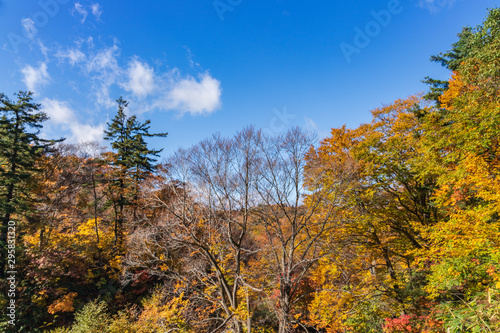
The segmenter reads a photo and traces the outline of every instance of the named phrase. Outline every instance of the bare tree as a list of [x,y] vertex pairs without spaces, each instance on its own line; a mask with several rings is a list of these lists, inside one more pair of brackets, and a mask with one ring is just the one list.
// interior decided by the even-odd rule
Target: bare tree
[[[213,321],[212,329],[230,329],[234,332],[251,332],[255,299],[251,301],[249,294],[266,300],[269,307],[274,310],[279,323],[279,332],[290,332],[295,327],[306,329],[304,325],[293,317],[293,309],[310,292],[302,288],[310,269],[323,254],[321,250],[323,236],[336,223],[335,210],[335,193],[341,189],[341,183],[328,187],[317,185],[314,177],[304,178],[305,156],[315,142],[313,136],[297,128],[277,137],[266,137],[253,128],[247,128],[230,139],[214,136],[187,150],[181,149],[168,161],[165,173],[159,183],[151,184],[146,196],[152,208],[161,211],[156,220],[138,229],[132,236],[127,262],[130,268],[142,267],[157,275],[168,276],[191,287],[192,300],[211,304],[213,311],[207,320]],[[167,266],[168,270],[158,269]]]
[[[168,162],[169,167],[163,185],[153,185],[148,192],[149,204],[162,208],[163,214],[159,222],[151,224],[147,233],[142,227],[133,238],[135,244],[142,244],[142,249],[127,257],[130,266],[150,266],[151,262],[168,261],[171,265],[174,253],[178,259],[177,268],[169,271],[170,275],[187,284],[197,283],[199,296],[213,305],[215,310],[211,319],[216,322],[213,327],[223,328],[228,323],[235,332],[241,332],[246,328],[250,333],[251,315],[242,315],[241,310],[249,307],[240,290],[244,284],[242,273],[243,264],[253,254],[252,245],[248,235],[250,219],[250,208],[255,204],[253,200],[258,164],[258,150],[261,133],[252,128],[247,128],[239,133],[232,139],[224,139],[217,135],[188,150],[179,150]],[[159,252],[172,254],[167,258],[157,256]],[[144,265],[144,252],[148,254],[148,265]]]
[[274,306],[279,322],[279,333],[290,332],[295,328],[299,330],[308,330],[303,323],[293,317],[293,310],[311,291],[302,287],[306,281],[309,270],[324,254],[322,241],[325,235],[337,222],[336,210],[337,194],[341,192],[342,184],[332,184],[332,186],[319,186],[320,176],[304,178],[306,163],[306,155],[315,142],[314,136],[298,128],[294,128],[283,135],[261,141],[260,150],[263,157],[259,174],[259,181],[256,186],[261,204],[251,210],[256,217],[256,222],[264,228],[266,237],[266,244],[263,249],[269,257],[268,261],[271,265],[273,276],[270,282],[278,285],[277,301]]
[[104,196],[103,190],[99,188],[99,185],[102,181],[102,164],[100,161],[104,150],[97,141],[82,143],[78,146],[79,150],[79,155],[84,161],[83,170],[85,177],[84,186],[90,189],[93,200],[92,203],[94,223],[94,228],[96,235],[96,246],[99,247],[99,229],[98,222],[99,214],[102,209],[100,204]]

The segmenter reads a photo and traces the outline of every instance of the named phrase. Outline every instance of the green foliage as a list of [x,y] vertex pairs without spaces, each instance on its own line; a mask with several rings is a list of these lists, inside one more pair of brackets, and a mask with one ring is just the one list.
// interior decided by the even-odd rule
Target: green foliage
[[430,91],[426,94],[424,95],[424,99],[436,102],[439,107],[440,104],[439,97],[448,89],[449,85],[448,81],[439,80],[428,77],[425,77],[425,78],[422,82],[430,86]]
[[[108,128],[105,132],[105,139],[112,141],[111,145],[116,154],[109,154],[107,162],[113,167],[109,175],[109,184],[108,191],[110,199],[114,207],[115,215],[115,245],[120,249],[123,243],[124,208],[135,204],[139,196],[139,181],[146,179],[149,174],[153,171],[155,159],[163,149],[155,150],[148,149],[145,137],[166,137],[168,133],[149,133],[150,125],[150,121],[148,120],[142,123],[137,120],[135,115],[129,117],[124,113],[128,103],[120,97],[117,101],[118,105],[118,111],[112,122],[107,124]],[[136,217],[136,213],[135,206],[134,211],[134,217]]]
[[53,330],[47,331],[47,333],[70,333],[72,329],[64,327],[59,327],[61,328],[57,328]]
[[[491,91],[498,90],[498,80],[500,77],[500,56],[498,50],[500,46],[500,8],[495,8],[490,10],[486,19],[482,24],[474,28],[470,27],[464,27],[461,33],[458,34],[459,40],[453,44],[451,50],[431,57],[431,61],[439,63],[444,67],[454,72],[460,71],[468,74],[472,74],[476,77],[475,82],[487,80],[487,85]],[[423,82],[431,86],[430,90],[425,96],[426,99],[436,101],[439,107],[440,103],[439,98],[449,87],[447,82],[426,77]]]
[[464,27],[458,35],[459,39],[456,43],[452,44],[452,49],[444,53],[440,53],[437,55],[431,56],[431,61],[439,63],[444,67],[452,71],[454,71],[458,69],[463,61],[470,56],[471,52],[470,46],[472,42],[473,29],[470,27]]
[[46,332],[49,333],[134,333],[138,331],[137,326],[132,323],[130,316],[127,312],[122,311],[113,316],[109,314],[107,305],[105,302],[95,301],[88,303],[79,311],[75,314],[75,323],[70,327],[62,327]]
[[439,307],[442,313],[437,317],[444,321],[444,325],[450,333],[469,332],[477,333],[482,332],[500,332],[500,293],[498,289],[487,289],[489,290],[477,294],[467,300],[457,296],[457,301],[442,303]]
[[94,301],[85,305],[82,310],[76,313],[75,318],[75,323],[69,332],[72,333],[97,333],[108,332],[107,329],[110,326],[111,318],[107,312],[107,307],[106,303]]
[[[48,119],[45,113],[39,111],[40,105],[33,102],[31,92],[20,92],[16,94],[17,101],[11,101],[5,94],[0,94],[0,198],[0,217],[1,221],[0,234],[0,250],[2,254],[6,252],[8,222],[15,213],[19,216],[27,215],[30,207],[30,194],[26,191],[28,181],[33,172],[38,171],[35,167],[36,161],[41,155],[57,141],[40,139],[39,135],[42,123]],[[0,277],[3,278],[6,261],[6,256],[2,255],[0,265]]]
[[[149,172],[153,171],[153,164],[156,160],[153,158],[159,156],[159,153],[164,149],[156,150],[147,149],[147,144],[144,139],[146,137],[166,137],[169,133],[149,133],[150,125],[149,119],[143,123],[139,122],[135,115],[128,117],[125,112],[128,103],[120,97],[117,101],[118,105],[117,115],[113,118],[112,122],[107,124],[108,128],[105,132],[105,139],[112,142],[111,146],[117,152],[117,158],[116,165],[123,166],[127,169],[139,175],[141,171],[145,172]],[[142,179],[142,176],[138,176],[138,179]]]
[[352,315],[349,315],[344,326],[348,327],[349,331],[355,333],[360,333],[364,332],[369,333],[376,333],[381,332],[382,329],[383,319],[385,311],[379,307],[381,304],[376,301],[374,302],[366,301],[359,304],[355,311]]

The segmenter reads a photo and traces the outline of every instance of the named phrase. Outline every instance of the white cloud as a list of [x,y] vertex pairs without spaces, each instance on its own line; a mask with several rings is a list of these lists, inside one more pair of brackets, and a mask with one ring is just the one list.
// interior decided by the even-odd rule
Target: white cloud
[[92,81],[92,89],[96,95],[96,102],[100,105],[107,107],[114,107],[115,105],[114,99],[110,97],[110,89],[122,75],[123,71],[118,63],[119,49],[115,44],[113,46],[100,51],[95,55],[91,55],[85,66],[86,72],[90,77]]
[[34,21],[30,18],[26,18],[21,20],[22,28],[23,26],[25,36],[29,39],[34,39],[37,33],[37,29],[35,26]]
[[71,12],[73,16],[78,15],[80,16],[80,22],[83,23],[85,22],[90,10],[91,14],[95,16],[98,21],[99,21],[103,11],[101,5],[97,3],[93,3],[90,7],[86,6],[83,5],[78,2],[74,3],[74,7]]
[[194,62],[194,57],[190,49],[186,46],[184,46],[184,48],[187,52],[188,61],[190,62],[190,66],[192,69],[199,68],[201,67],[199,63],[195,61]]
[[[125,99],[131,102],[130,110],[135,113],[153,110],[177,111],[181,114],[202,115],[210,114],[220,108],[222,91],[221,82],[206,72],[200,73],[197,77],[182,75],[176,67],[168,73],[157,73],[149,63],[135,55],[124,67],[121,62],[121,51],[115,39],[113,45],[101,48],[95,46],[91,38],[77,40],[75,45],[71,47],[61,47],[53,53],[54,57],[65,63],[70,64],[78,73],[79,77],[70,81],[79,83],[72,88],[78,92],[86,92],[89,101],[95,103],[96,109],[116,109],[115,99],[123,93]],[[46,63],[42,63],[38,69],[28,66],[22,69],[25,83],[30,90],[35,90],[42,85],[48,83],[50,79]],[[188,49],[188,59],[194,67],[202,67],[192,60],[192,56]],[[84,127],[72,127],[77,132],[83,133]],[[62,119],[60,114],[51,114],[52,119]],[[141,109],[134,109],[134,104],[141,104]],[[54,109],[61,112],[68,110],[60,107]],[[142,103],[134,103],[139,99]]]
[[164,105],[156,105],[159,107],[177,110],[183,113],[189,113],[193,115],[206,114],[211,113],[220,107],[221,103],[220,97],[222,92],[219,81],[215,79],[207,73],[201,75],[199,81],[192,77],[180,80],[174,83],[173,87],[167,93],[164,100],[160,101],[166,104]]
[[42,101],[42,109],[49,117],[51,122],[58,125],[63,124],[69,124],[76,121],[75,115],[72,109],[68,105],[67,103],[59,101],[54,99],[44,98]]
[[120,54],[120,50],[116,44],[108,47],[97,49],[93,44],[93,39],[90,37],[86,39],[81,39],[76,42],[76,47],[71,48],[61,49],[56,52],[55,57],[72,65],[77,67],[83,76],[85,84],[89,86],[84,88],[92,93],[92,98],[98,106],[102,106],[108,108],[115,106],[114,98],[111,98],[110,91],[115,83],[124,81],[124,76],[125,70],[121,68],[118,61]]
[[74,5],[74,9],[73,14],[75,10],[82,18],[81,19],[81,23],[84,23],[88,14],[87,10],[79,3],[77,1]]
[[102,9],[100,5],[97,3],[93,4],[92,3],[91,8],[92,14],[99,20],[102,13]]
[[105,128],[105,123],[94,126],[87,124],[81,124],[78,120],[75,113],[68,104],[68,103],[54,99],[46,98],[42,100],[42,109],[49,117],[49,125],[65,129],[71,131],[71,137],[67,139],[70,142],[78,142],[103,141],[103,132]]
[[67,59],[72,66],[79,63],[83,62],[86,58],[84,53],[80,50],[75,48],[76,49],[68,49],[64,51],[59,50],[55,55],[55,57],[62,59]]
[[71,125],[71,130],[73,134],[73,138],[72,139],[78,142],[89,142],[96,141],[101,142],[103,139],[105,124],[100,124],[96,126],[88,125],[90,124],[84,124],[76,123]]
[[46,61],[48,58],[48,54],[50,50],[49,48],[44,45],[42,41],[38,40],[37,40],[39,48],[40,48],[40,50],[45,57]]
[[118,65],[117,58],[119,54],[119,48],[115,45],[111,46],[113,47],[106,48],[98,52],[90,59],[87,65],[87,70],[90,72],[95,71],[95,72],[111,70],[115,71],[119,67]]
[[48,74],[47,67],[46,63],[41,63],[39,67],[35,68],[29,65],[28,65],[21,69],[21,71],[24,77],[23,80],[28,90],[36,92],[39,87],[48,83],[50,79],[50,75]]
[[435,13],[439,11],[444,8],[449,8],[457,1],[455,0],[419,0],[419,6],[428,10],[432,13]]
[[136,96],[141,97],[147,96],[149,94],[153,91],[155,87],[154,76],[154,72],[148,64],[143,63],[136,59],[130,62],[128,67],[127,74],[128,82],[123,85],[126,90],[133,92]]
[[93,38],[94,37],[90,36],[85,40],[87,41],[85,41],[88,47],[92,49],[94,48],[94,43]]

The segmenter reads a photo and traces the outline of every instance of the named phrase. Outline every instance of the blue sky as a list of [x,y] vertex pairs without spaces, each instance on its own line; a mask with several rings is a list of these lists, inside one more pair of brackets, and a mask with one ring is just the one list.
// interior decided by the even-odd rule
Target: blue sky
[[448,49],[463,26],[480,24],[490,8],[500,5],[499,0],[354,0],[350,1],[242,0],[164,0],[160,1],[52,0],[31,1],[15,0],[0,0],[0,91],[10,96],[16,91],[29,89],[51,118],[43,129],[46,137],[66,137],[69,142],[101,140],[103,127],[116,113],[115,99],[122,96],[130,102],[129,110],[142,120],[152,119],[152,131],[169,132],[168,138],[151,142],[157,148],[165,148],[164,156],[181,146],[189,146],[217,132],[229,136],[251,123],[272,134],[297,125],[317,131],[320,137],[327,135],[330,129],[345,124],[351,127],[370,120],[370,109],[427,89],[420,81],[426,76],[448,79],[449,73],[429,60],[429,56]]

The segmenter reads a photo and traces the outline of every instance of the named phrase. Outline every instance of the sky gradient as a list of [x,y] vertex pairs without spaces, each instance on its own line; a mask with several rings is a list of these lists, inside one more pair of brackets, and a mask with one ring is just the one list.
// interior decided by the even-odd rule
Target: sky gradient
[[130,102],[129,111],[143,120],[152,119],[152,131],[169,133],[168,138],[151,141],[155,148],[165,148],[164,157],[180,146],[187,147],[217,132],[229,136],[251,123],[272,134],[297,125],[317,131],[320,137],[328,135],[330,128],[345,125],[352,127],[371,120],[370,110],[406,96],[424,91],[427,87],[420,81],[426,76],[448,80],[450,73],[428,60],[431,55],[448,50],[463,26],[480,24],[487,15],[487,8],[500,6],[500,1],[486,0],[399,0],[316,1],[311,2],[288,0],[218,0],[214,1],[174,0],[140,2],[99,0],[93,1],[44,0],[38,1],[0,0],[0,91],[11,97],[18,90],[31,90],[51,119],[44,124],[45,137],[66,137],[69,143],[102,139],[102,130],[116,112],[115,99],[121,96]]

